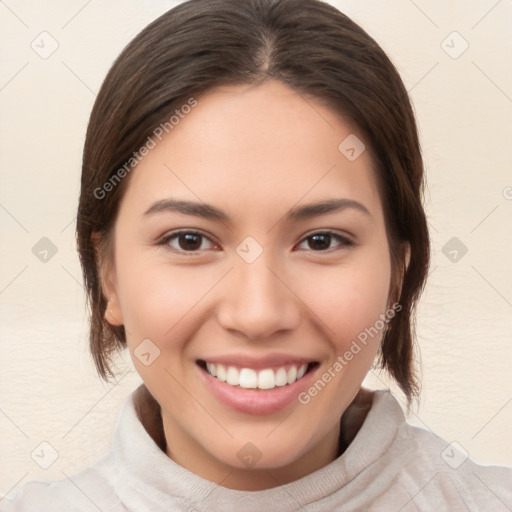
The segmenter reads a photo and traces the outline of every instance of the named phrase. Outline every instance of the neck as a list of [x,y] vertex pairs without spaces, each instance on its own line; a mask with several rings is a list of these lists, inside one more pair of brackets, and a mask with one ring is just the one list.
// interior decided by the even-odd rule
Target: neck
[[[159,447],[175,462],[198,476],[230,489],[254,491],[268,489],[295,481],[329,464],[341,455],[351,443],[362,425],[372,404],[373,392],[361,388],[354,399],[340,419],[322,440],[292,463],[285,466],[260,469],[241,469],[225,464],[212,455],[162,413],[160,407],[144,385],[136,391],[135,401],[137,414],[148,433]],[[166,438],[173,441],[166,443]]]
[[230,489],[252,491],[263,490],[287,484],[305,476],[325,466],[337,458],[339,450],[339,423],[315,446],[288,465],[268,468],[241,469],[227,464],[213,456],[186,433],[167,419],[164,414],[163,421],[164,429],[167,438],[171,440],[166,447],[166,454],[175,462],[200,477]]

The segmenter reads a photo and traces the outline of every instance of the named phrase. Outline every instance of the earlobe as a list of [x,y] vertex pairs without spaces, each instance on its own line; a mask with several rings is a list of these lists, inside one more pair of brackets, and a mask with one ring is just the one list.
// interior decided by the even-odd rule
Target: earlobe
[[409,242],[403,242],[402,247],[402,260],[401,258],[402,265],[399,272],[399,278],[398,295],[400,296],[403,286],[403,282],[405,277],[405,273],[406,273],[410,263],[411,250]]
[[111,325],[116,326],[123,325],[123,320],[118,298],[113,265],[111,264],[109,256],[106,253],[104,246],[102,248],[102,238],[100,234],[96,232],[91,234],[91,240],[95,248],[98,274],[100,282],[102,294],[107,302],[107,306],[104,315],[105,320]]
[[405,270],[407,270],[409,266],[411,253],[410,243],[408,242],[404,242],[404,256],[405,266]]
[[100,273],[102,292],[107,302],[107,306],[105,312],[104,317],[107,322],[112,325],[117,326],[123,325],[123,321],[122,314],[117,294],[117,288],[115,283],[115,279],[113,275],[113,270],[109,264],[108,268],[104,268]]
[[115,293],[108,301],[104,316],[105,320],[111,325],[115,326],[119,326],[123,325],[122,316],[118,301]]
[[117,288],[115,282],[115,278],[113,274],[113,269],[111,265],[106,265],[100,272],[102,291],[107,301],[107,305],[104,316],[105,320],[110,324],[114,326],[118,326],[123,325],[123,319],[117,293]]
[[388,303],[397,302],[401,295],[405,274],[409,266],[411,253],[410,243],[405,241],[402,245],[402,249],[400,261],[399,265],[394,274],[393,280],[393,284],[390,291]]

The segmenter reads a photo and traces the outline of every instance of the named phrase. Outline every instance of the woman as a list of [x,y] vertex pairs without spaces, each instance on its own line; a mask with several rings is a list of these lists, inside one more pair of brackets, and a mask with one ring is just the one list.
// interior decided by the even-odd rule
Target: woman
[[84,149],[81,193],[77,221],[78,247],[91,309],[91,348],[100,376],[112,376],[112,357],[126,346],[144,383],[125,402],[109,454],[76,477],[51,484],[29,483],[5,510],[150,510],[373,510],[509,510],[512,505],[512,469],[478,466],[442,439],[406,423],[401,408],[389,391],[369,391],[360,386],[375,360],[392,375],[410,401],[418,396],[419,386],[413,358],[413,313],[428,272],[429,238],[422,204],[423,166],[413,112],[403,82],[384,52],[364,31],[336,9],[318,0],[190,0],[167,12],[141,32],[120,55],[107,76],[92,111]]

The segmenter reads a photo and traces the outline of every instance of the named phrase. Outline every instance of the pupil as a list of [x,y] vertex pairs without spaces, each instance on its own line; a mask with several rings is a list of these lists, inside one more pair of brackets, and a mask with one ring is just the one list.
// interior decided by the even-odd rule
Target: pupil
[[[312,236],[311,239],[316,243],[320,241],[320,246],[317,245],[316,249],[328,249],[330,245],[330,235],[326,234],[318,234]],[[321,242],[322,238],[324,241],[324,243]]]
[[[180,237],[180,248],[183,249],[195,249],[199,248],[201,244],[200,237],[199,235],[195,234],[185,234]],[[181,243],[183,239],[187,239],[185,243]]]

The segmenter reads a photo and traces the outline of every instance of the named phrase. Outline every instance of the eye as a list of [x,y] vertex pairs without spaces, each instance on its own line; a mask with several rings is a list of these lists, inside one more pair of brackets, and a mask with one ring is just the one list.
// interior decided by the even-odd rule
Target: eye
[[332,240],[337,240],[339,242],[336,250],[340,250],[354,245],[354,242],[348,238],[337,233],[332,231],[321,231],[309,235],[303,239],[303,244],[304,242],[308,243],[309,247],[313,249],[314,252],[325,252],[329,249],[332,249],[331,244]]
[[203,246],[203,241],[206,240],[213,246],[212,248],[219,247],[211,239],[201,232],[195,231],[180,231],[178,232],[172,233],[164,237],[159,243],[159,245],[167,245],[177,252],[187,252],[192,253],[208,249]]
[[[168,234],[157,244],[168,246],[176,252],[193,254],[205,250],[219,247],[218,244],[202,232],[190,230],[184,230]],[[334,246],[334,251],[355,245],[350,239],[338,233],[331,231],[319,231],[304,238],[301,244],[308,243],[310,249],[314,252],[332,252],[333,247],[331,245],[333,241],[338,241],[337,246]],[[206,240],[206,245],[210,244],[210,247],[205,247],[203,243]]]

